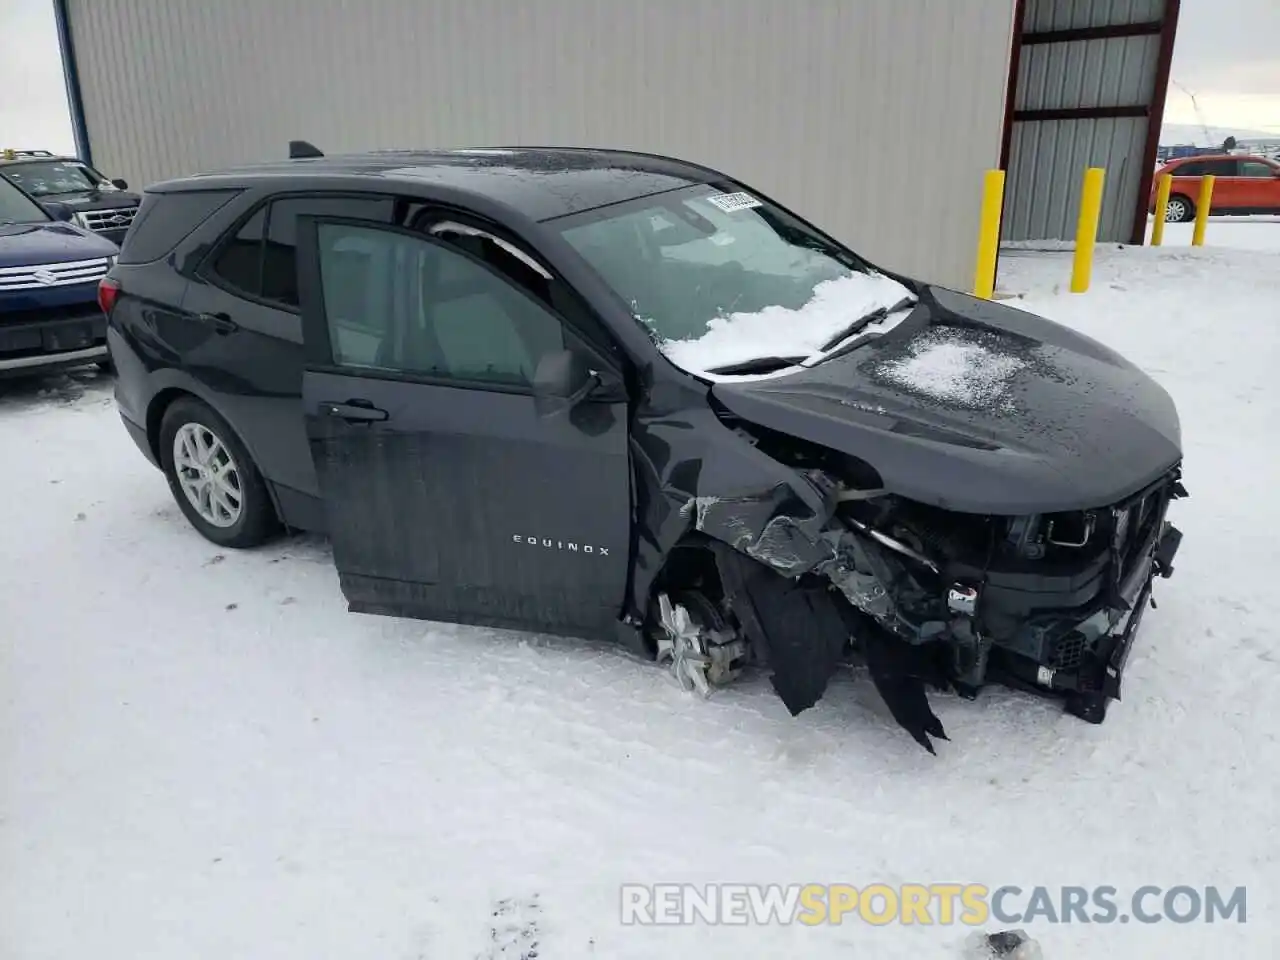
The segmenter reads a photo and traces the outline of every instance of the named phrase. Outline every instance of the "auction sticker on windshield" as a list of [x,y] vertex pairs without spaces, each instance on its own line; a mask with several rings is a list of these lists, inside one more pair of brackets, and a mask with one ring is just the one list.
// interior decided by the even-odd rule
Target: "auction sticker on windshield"
[[723,211],[729,213],[762,206],[762,202],[745,192],[739,192],[708,196],[707,200]]

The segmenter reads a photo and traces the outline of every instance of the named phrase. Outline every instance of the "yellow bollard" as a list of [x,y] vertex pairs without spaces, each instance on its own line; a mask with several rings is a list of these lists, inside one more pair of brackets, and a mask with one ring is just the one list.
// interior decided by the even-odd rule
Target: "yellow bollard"
[[985,173],[982,199],[980,227],[973,295],[990,300],[994,292],[1005,176],[1004,170],[994,169]]
[[1204,238],[1210,209],[1215,177],[1210,174],[1202,177],[1192,241],[1192,246],[1203,246]]
[[1105,169],[1094,167],[1085,171],[1070,288],[1071,292],[1080,293],[1087,291],[1090,283],[1094,248],[1100,216],[1105,174]]
[[1154,220],[1150,242],[1153,247],[1162,245],[1163,235],[1172,180],[1172,176],[1167,174],[1160,177],[1158,181],[1154,213]]

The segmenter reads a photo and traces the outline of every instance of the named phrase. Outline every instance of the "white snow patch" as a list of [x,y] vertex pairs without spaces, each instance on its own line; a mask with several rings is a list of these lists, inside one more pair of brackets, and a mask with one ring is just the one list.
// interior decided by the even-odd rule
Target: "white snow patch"
[[[778,356],[809,356],[819,352],[825,342],[854,320],[880,308],[887,308],[912,295],[909,289],[883,274],[858,274],[818,283],[811,299],[798,310],[775,305],[758,312],[729,314],[712,320],[706,332],[695,339],[667,341],[661,346],[665,355],[683,369],[703,375],[709,369],[761,357]],[[872,325],[868,330],[886,331],[902,320],[901,314]]]
[[914,342],[908,356],[885,363],[878,370],[882,377],[909,391],[971,407],[993,406],[1004,402],[1011,378],[1027,364],[1018,358],[998,353],[970,339],[961,339],[946,329],[922,336]]

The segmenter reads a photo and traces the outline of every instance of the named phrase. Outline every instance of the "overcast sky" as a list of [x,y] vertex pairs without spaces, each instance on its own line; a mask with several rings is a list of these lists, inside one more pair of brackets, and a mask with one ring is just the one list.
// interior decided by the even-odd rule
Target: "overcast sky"
[[[1260,130],[1280,134],[1280,0],[1183,0],[1165,122]],[[0,0],[0,147],[15,146],[71,152],[74,148],[68,116],[51,0]],[[1201,111],[1198,117],[1185,90],[1194,94]],[[643,0],[611,0],[615,2],[639,2]]]

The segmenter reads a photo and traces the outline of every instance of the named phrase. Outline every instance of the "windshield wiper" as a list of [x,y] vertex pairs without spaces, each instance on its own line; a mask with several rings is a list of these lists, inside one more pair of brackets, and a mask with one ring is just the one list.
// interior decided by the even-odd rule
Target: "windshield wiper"
[[806,357],[802,356],[765,356],[732,363],[717,367],[707,369],[705,372],[716,375],[742,375],[772,372],[784,368],[798,365]]
[[[830,359],[828,351],[847,340],[866,327],[892,314],[914,305],[918,301],[915,296],[907,296],[891,306],[878,308],[849,323],[811,355],[803,356],[763,356],[706,369],[707,373],[714,375],[743,375],[767,373],[793,366],[803,365],[808,366],[821,360]],[[859,345],[862,341],[858,340],[848,344],[839,352],[843,354],[848,348]]]
[[872,311],[852,322],[822,344],[818,352],[824,353],[871,324],[916,303],[915,296],[908,296],[889,307],[881,307]]

